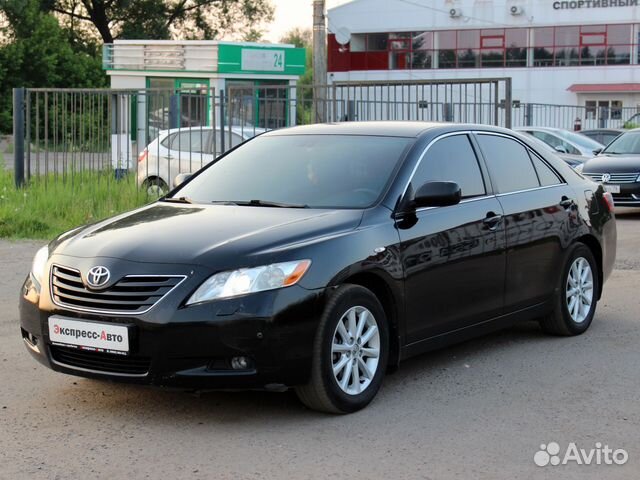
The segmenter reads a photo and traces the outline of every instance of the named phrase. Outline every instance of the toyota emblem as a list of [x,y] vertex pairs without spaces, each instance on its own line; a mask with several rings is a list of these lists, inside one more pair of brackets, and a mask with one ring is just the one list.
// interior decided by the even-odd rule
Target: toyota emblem
[[607,173],[606,173],[602,175],[602,182],[604,183],[608,183],[611,179],[611,174]]
[[87,284],[91,287],[97,288],[105,285],[109,281],[110,277],[110,271],[106,267],[102,266],[94,266],[88,271],[87,276]]

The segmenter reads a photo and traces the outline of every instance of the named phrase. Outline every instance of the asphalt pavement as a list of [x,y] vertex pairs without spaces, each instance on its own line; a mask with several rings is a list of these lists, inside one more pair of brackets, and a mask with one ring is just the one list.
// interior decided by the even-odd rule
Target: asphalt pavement
[[[194,394],[83,379],[52,372],[36,363],[24,349],[19,330],[17,302],[20,285],[41,242],[0,242],[0,475],[0,479],[164,478],[169,479],[255,478],[436,479],[637,478],[640,466],[640,211],[626,210],[618,213],[619,245],[617,267],[607,284],[592,327],[582,337],[558,338],[545,336],[533,322],[403,362],[399,371],[387,377],[377,398],[367,409],[348,416],[323,415],[303,408],[293,393],[242,392]],[[573,442],[578,449],[624,449],[629,458],[624,465],[535,465],[534,456],[544,446],[540,459],[553,452],[552,441],[561,446],[561,456]]]

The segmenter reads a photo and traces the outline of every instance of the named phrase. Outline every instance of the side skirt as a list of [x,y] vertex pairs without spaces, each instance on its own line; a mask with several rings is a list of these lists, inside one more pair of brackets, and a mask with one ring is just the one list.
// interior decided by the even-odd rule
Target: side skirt
[[553,304],[552,299],[544,302],[507,314],[483,322],[425,339],[402,347],[400,357],[403,360],[422,353],[442,348],[499,330],[503,329],[517,323],[537,319],[550,312]]

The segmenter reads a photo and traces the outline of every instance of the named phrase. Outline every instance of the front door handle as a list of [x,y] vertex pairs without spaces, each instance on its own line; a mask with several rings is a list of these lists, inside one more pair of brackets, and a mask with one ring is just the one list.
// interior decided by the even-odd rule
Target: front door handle
[[489,230],[495,230],[498,226],[502,219],[502,215],[496,214],[497,213],[490,211],[492,212],[488,212],[484,220],[483,221],[484,224],[488,226]]

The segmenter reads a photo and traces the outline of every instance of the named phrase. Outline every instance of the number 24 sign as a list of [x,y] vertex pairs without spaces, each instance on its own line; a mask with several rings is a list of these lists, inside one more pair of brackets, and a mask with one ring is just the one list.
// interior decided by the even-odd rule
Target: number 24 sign
[[242,49],[242,70],[253,71],[274,71],[281,72],[285,70],[285,54],[284,50]]

